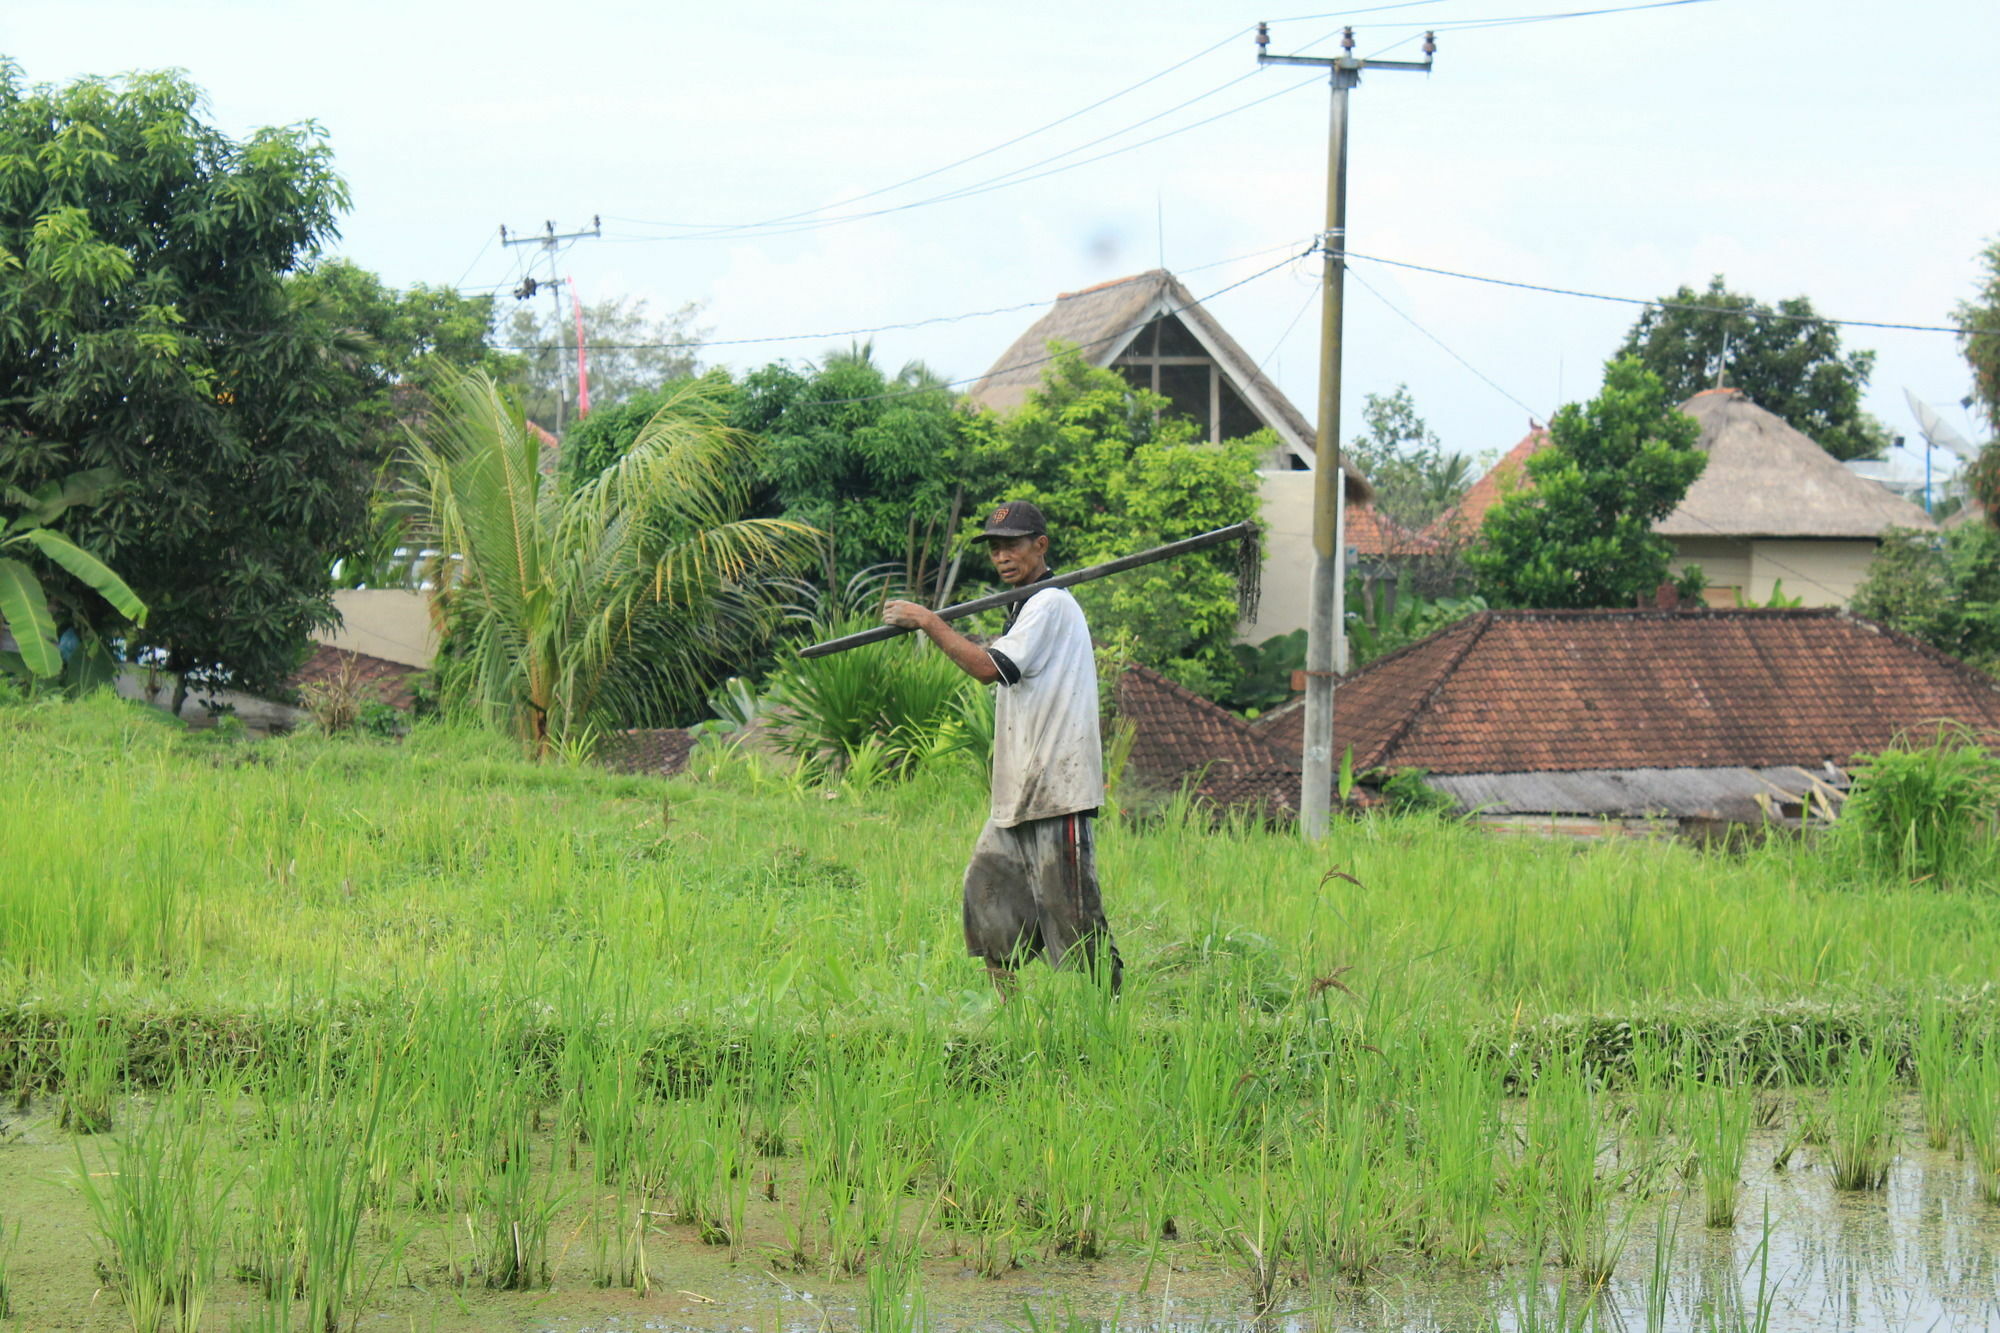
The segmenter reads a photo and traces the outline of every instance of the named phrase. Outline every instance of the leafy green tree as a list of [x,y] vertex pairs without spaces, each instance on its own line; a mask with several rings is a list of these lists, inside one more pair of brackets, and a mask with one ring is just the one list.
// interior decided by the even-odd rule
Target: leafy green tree
[[[708,331],[698,325],[704,308],[697,302],[687,302],[664,316],[653,316],[646,299],[619,296],[583,305],[583,322],[592,412],[619,405],[636,394],[689,378],[699,371],[699,353]],[[560,295],[559,317],[545,296],[524,301],[503,315],[502,349],[519,357],[516,374],[529,418],[552,430],[556,425],[560,392],[564,430],[577,420],[575,324],[567,288]]]
[[1550,424],[1551,445],[1531,455],[1525,465],[1530,482],[1490,509],[1467,559],[1479,578],[1480,592],[1492,605],[1545,608],[1630,606],[1640,597],[1650,597],[1665,578],[1673,548],[1651,528],[1676,507],[1707,461],[1696,446],[1699,424],[1674,407],[1659,379],[1634,357],[1622,357],[1608,364],[1602,392],[1588,404],[1562,406]]
[[1881,622],[1990,672],[2000,675],[2000,531],[1986,524],[1967,524],[1937,532],[1894,528],[1885,533],[1877,554],[1849,606],[1855,613]]
[[374,465],[353,424],[360,388],[339,360],[347,350],[327,304],[285,279],[331,237],[348,196],[313,125],[259,130],[237,142],[201,120],[201,92],[176,72],[81,80],[64,87],[24,87],[17,66],[0,63],[0,426],[0,483],[28,493],[79,471],[110,467],[119,479],[98,506],[76,513],[69,536],[122,574],[152,612],[143,626],[118,624],[122,614],[81,595],[73,571],[45,570],[52,597],[93,629],[123,634],[131,651],[150,653],[179,678],[177,705],[191,683],[225,683],[253,691],[281,689],[313,627],[333,621],[329,569],[363,530]]
[[1993,241],[1980,254],[1984,269],[1976,297],[1960,304],[1954,313],[1960,332],[1962,351],[1974,376],[1974,393],[1986,413],[1996,438],[1984,445],[1966,473],[1967,492],[1983,507],[1988,523],[2000,526],[2000,240]]
[[1354,437],[1348,447],[1349,460],[1369,479],[1376,492],[1371,504],[1378,512],[1414,534],[1459,501],[1475,479],[1473,459],[1462,453],[1447,453],[1415,407],[1407,386],[1400,384],[1391,395],[1366,394],[1363,412],[1364,433]]
[[402,426],[420,421],[426,396],[444,375],[478,369],[503,382],[519,374],[524,358],[491,347],[495,299],[490,295],[463,296],[451,287],[418,283],[399,291],[384,284],[379,276],[343,258],[320,262],[288,279],[298,291],[321,302],[331,320],[350,337],[347,366],[364,380],[368,393],[360,408],[368,416],[370,432],[400,448]]
[[689,381],[651,417],[632,447],[598,475],[573,482],[541,472],[541,445],[518,406],[486,375],[476,372],[444,387],[426,438],[413,449],[414,491],[426,538],[443,554],[430,578],[445,628],[442,702],[515,732],[533,756],[580,745],[614,728],[692,721],[705,695],[760,645],[775,619],[769,580],[807,555],[819,534],[788,519],[743,519],[752,477],[752,443],[725,425],[722,406],[699,381]]
[[1636,357],[1660,379],[1670,400],[1677,403],[1717,384],[1718,377],[1805,434],[1839,460],[1879,457],[1891,441],[1887,428],[1859,405],[1876,357],[1872,351],[1843,352],[1838,327],[1817,316],[1806,296],[1783,300],[1773,307],[1727,289],[1718,274],[1703,293],[1686,286],[1646,309],[1628,333],[1618,355]]
[[938,377],[920,363],[907,364],[893,377],[873,362],[872,348],[864,344],[827,357],[821,366],[770,365],[745,376],[732,422],[765,441],[761,464],[762,510],[817,527],[830,536],[821,572],[829,587],[871,566],[888,562],[906,565],[909,578],[941,566],[952,515],[975,501],[962,489],[966,418]]
[[[149,610],[121,578],[99,559],[50,527],[66,510],[95,502],[116,478],[109,469],[97,469],[45,484],[31,495],[11,486],[5,489],[4,500],[21,511],[11,519],[0,518],[0,551],[37,552],[104,600],[118,615],[143,626]],[[63,670],[56,619],[35,569],[10,555],[0,555],[0,616],[15,637],[17,651],[0,654],[0,668],[48,679]]]
[[[1984,408],[1995,435],[2000,437],[2000,239],[1996,239],[1981,252],[1979,258],[1984,267],[1977,296],[1960,304],[1955,311],[1963,352],[1974,377],[1974,391]],[[1995,512],[1995,506],[1988,504],[1989,513]]]
[[[1052,527],[1051,561],[1071,569],[1256,517],[1259,507],[1255,470],[1268,438],[1209,445],[1196,423],[1172,413],[1166,399],[1132,387],[1117,373],[1090,367],[1074,348],[1062,349],[1024,405],[1007,416],[974,418],[974,439],[966,470],[968,491],[982,502],[968,507],[974,522],[1002,499],[1031,499],[1042,507]],[[1077,588],[1096,638],[1209,698],[1225,698],[1240,668],[1230,646],[1240,617],[1235,554],[1213,549]]]

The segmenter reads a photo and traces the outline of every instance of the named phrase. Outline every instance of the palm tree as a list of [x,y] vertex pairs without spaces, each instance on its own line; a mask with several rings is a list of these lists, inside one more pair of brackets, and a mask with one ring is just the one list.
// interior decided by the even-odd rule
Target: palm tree
[[566,481],[543,466],[543,445],[516,403],[482,372],[448,382],[428,428],[412,445],[412,495],[424,539],[435,552],[429,578],[435,611],[454,650],[440,678],[445,706],[470,709],[515,732],[536,757],[614,727],[663,723],[693,703],[767,633],[777,613],[770,580],[812,553],[819,532],[783,519],[745,519],[752,441],[725,425],[725,409],[711,386],[693,380],[676,388],[626,453],[598,475]]

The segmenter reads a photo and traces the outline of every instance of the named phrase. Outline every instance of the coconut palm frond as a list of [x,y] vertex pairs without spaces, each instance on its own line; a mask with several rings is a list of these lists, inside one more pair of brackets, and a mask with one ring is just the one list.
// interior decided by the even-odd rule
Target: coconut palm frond
[[518,408],[488,377],[473,373],[445,385],[429,429],[411,444],[412,494],[427,544],[441,553],[426,571],[440,617],[448,624],[460,661],[450,701],[512,728],[539,754],[592,726],[604,730],[656,721],[704,695],[716,675],[769,634],[779,618],[776,577],[809,558],[821,535],[797,522],[739,517],[748,500],[752,441],[727,427],[722,405],[707,386],[688,386],[672,394],[627,454],[598,475],[571,487],[541,473],[542,447]]

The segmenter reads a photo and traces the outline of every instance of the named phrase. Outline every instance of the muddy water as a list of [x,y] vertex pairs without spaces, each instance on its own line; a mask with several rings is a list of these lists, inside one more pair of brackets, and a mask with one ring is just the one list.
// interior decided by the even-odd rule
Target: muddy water
[[[1640,1331],[1758,1328],[1816,1333],[2000,1329],[2000,1209],[1981,1202],[1969,1163],[1924,1149],[1913,1103],[1905,1109],[1900,1152],[1884,1190],[1842,1194],[1817,1151],[1800,1147],[1784,1170],[1772,1165],[1784,1137],[1775,1129],[1752,1136],[1734,1231],[1705,1228],[1699,1191],[1677,1181],[1633,1205],[1624,1255],[1598,1312],[1600,1327]],[[867,1282],[787,1272],[768,1263],[782,1224],[780,1206],[759,1202],[740,1258],[663,1227],[651,1249],[652,1291],[645,1297],[591,1285],[583,1240],[561,1222],[554,1234],[555,1290],[528,1294],[493,1293],[460,1281],[472,1247],[460,1218],[411,1222],[399,1262],[374,1287],[356,1327],[363,1330],[486,1329],[568,1333],[857,1329],[871,1322]],[[1088,1319],[1134,1329],[1254,1328],[1243,1273],[1229,1259],[1190,1241],[1094,1263],[1039,1259],[996,1280],[980,1278],[937,1232],[904,1311],[903,1327],[1072,1329]],[[0,1219],[22,1227],[5,1265],[18,1329],[113,1329],[130,1327],[115,1295],[99,1288],[87,1209],[76,1191],[78,1171],[102,1169],[94,1144],[57,1132],[45,1115],[30,1113],[0,1129]],[[1282,1290],[1279,1313],[1264,1328],[1394,1331],[1491,1329],[1506,1333],[1561,1326],[1563,1270],[1445,1271],[1396,1263],[1363,1288]],[[247,1327],[248,1289],[218,1276],[204,1328]],[[1670,1243],[1664,1263],[1656,1263],[1662,1223]]]

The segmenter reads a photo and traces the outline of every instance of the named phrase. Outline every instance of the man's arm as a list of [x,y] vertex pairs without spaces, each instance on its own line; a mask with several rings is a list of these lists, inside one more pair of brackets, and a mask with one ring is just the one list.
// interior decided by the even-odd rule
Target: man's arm
[[913,602],[893,599],[884,606],[881,619],[888,625],[921,630],[962,670],[982,683],[994,683],[1001,678],[1000,671],[989,652],[955,630],[933,611]]

